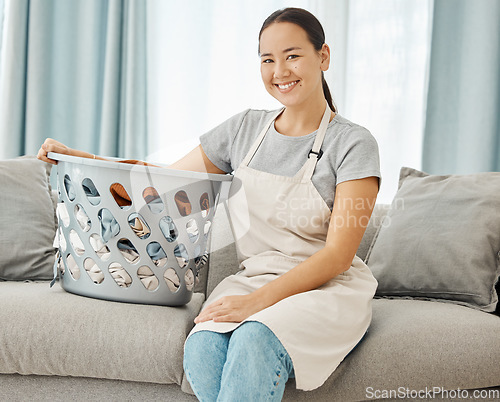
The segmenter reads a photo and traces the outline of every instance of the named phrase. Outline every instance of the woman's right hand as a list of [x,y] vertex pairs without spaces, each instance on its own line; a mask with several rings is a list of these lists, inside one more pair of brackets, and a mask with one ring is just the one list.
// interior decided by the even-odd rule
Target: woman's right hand
[[47,158],[48,152],[53,152],[68,155],[72,155],[73,150],[60,142],[50,138],[47,138],[42,145],[37,154],[37,158],[45,162],[55,165],[57,164],[57,161],[52,159]]

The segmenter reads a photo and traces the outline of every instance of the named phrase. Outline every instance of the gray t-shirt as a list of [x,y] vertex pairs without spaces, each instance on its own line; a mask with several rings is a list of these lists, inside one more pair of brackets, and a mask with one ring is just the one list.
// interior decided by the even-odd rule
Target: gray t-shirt
[[[323,154],[317,163],[312,179],[314,185],[327,204],[332,210],[336,185],[345,181],[359,179],[372,176],[381,177],[380,171],[378,145],[375,139],[367,129],[348,120],[337,114],[328,126],[322,147]],[[249,109],[234,116],[200,137],[201,146],[212,163],[220,169],[229,173],[235,171],[241,163],[255,140],[275,111]],[[292,137],[278,133],[272,124],[264,139],[249,164],[251,168],[282,176],[294,176],[304,164],[312,147],[317,131],[304,136]]]

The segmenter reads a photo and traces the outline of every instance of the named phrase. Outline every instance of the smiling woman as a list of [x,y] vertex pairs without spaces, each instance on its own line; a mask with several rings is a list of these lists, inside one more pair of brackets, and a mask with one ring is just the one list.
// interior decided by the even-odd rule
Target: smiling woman
[[[285,19],[281,20],[279,11],[269,16],[264,23],[259,34],[259,51],[261,59],[261,75],[267,90],[274,97],[273,86],[277,87],[280,93],[289,93],[297,83],[302,87],[306,78],[306,85],[310,87],[310,91],[318,90],[319,85],[332,111],[336,112],[329,89],[324,77],[324,71],[328,70],[330,62],[330,50],[325,41],[325,34],[321,26],[314,17],[305,16],[301,19]],[[317,77],[313,76],[298,77],[302,75],[319,69],[321,73],[321,78],[318,84]],[[303,29],[297,30],[297,25]],[[301,99],[306,102],[309,99]],[[282,25],[275,25],[281,22]],[[275,66],[266,66],[272,64]]]
[[[297,388],[309,391],[319,387],[363,336],[371,320],[371,301],[377,284],[367,266],[355,255],[375,203],[380,177],[377,143],[368,131],[337,114],[323,75],[329,68],[330,52],[320,23],[310,12],[296,8],[286,8],[275,12],[266,19],[259,33],[259,48],[262,80],[268,93],[284,106],[276,111],[247,110],[231,118],[200,138],[202,149],[209,160],[222,171],[235,172],[228,203],[241,271],[224,279],[213,291],[205,303],[185,344],[184,369],[193,390],[200,400],[235,400],[242,396],[257,400],[280,400],[287,380],[295,376]],[[364,199],[363,208],[354,208],[353,199]]]
[[324,43],[324,32],[318,42],[322,43],[317,50],[305,29],[297,29],[298,25],[288,22],[278,22],[268,25],[264,24],[264,28],[260,33],[261,74],[263,82],[267,91],[282,104],[286,106],[286,111],[276,120],[275,126],[278,132],[286,133],[291,136],[300,136],[314,131],[316,118],[311,120],[306,126],[299,126],[296,119],[292,120],[287,116],[300,116],[297,112],[304,113],[314,117],[315,111],[321,110],[326,97],[333,115],[335,109],[326,82],[323,77],[323,71],[328,70],[330,58],[329,46]]

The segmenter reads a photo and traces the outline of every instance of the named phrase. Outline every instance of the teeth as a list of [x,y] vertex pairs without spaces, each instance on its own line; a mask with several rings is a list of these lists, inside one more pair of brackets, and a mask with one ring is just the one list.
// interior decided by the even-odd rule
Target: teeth
[[293,81],[295,82],[292,82],[288,84],[284,85],[278,84],[278,87],[283,90],[284,89],[286,89],[296,84],[297,82],[298,81]]

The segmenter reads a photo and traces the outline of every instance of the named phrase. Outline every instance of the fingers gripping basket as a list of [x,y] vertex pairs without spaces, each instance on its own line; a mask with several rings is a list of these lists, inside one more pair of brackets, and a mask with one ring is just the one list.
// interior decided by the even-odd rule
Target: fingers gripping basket
[[182,305],[190,302],[198,273],[206,258],[208,236],[223,183],[231,181],[232,176],[209,174],[88,159],[50,153],[48,157],[59,161],[57,167],[57,186],[59,195],[58,214],[59,261],[58,268],[61,286],[68,292],[91,297],[115,301],[173,306]]

